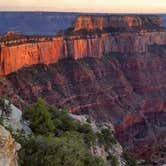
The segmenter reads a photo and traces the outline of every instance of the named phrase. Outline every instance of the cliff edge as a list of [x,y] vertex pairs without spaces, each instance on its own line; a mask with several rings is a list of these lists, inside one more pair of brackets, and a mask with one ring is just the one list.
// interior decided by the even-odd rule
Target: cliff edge
[[116,15],[108,16],[92,16],[88,15],[90,16],[81,16],[77,17],[73,26],[73,28],[74,32],[82,30],[93,31],[93,30],[110,31],[122,31],[141,30],[145,29],[148,30],[154,30],[162,28],[162,23],[159,17],[155,16],[134,16],[130,15],[126,16],[114,16]]
[[[155,43],[160,44],[166,44],[166,34],[165,29],[162,28],[161,22],[159,18],[154,16],[102,16],[79,16],[73,25],[74,27],[70,30],[68,34],[63,35],[51,37],[41,36],[25,36],[18,33],[10,32],[0,37],[0,75],[6,75],[15,72],[23,67],[30,66],[36,64],[52,64],[57,62],[58,60],[66,58],[71,57],[76,60],[81,58],[88,57],[100,58],[107,54],[114,52],[123,53],[145,53],[150,45]],[[81,33],[85,29],[91,33]],[[138,29],[131,32],[130,29],[134,29]],[[96,34],[96,30],[101,30],[99,31]]]

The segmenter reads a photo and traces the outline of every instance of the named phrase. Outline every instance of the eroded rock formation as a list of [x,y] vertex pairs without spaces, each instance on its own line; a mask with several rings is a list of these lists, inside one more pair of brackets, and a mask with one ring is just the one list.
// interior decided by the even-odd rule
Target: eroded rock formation
[[[20,98],[29,103],[33,103],[40,96],[44,98],[48,103],[67,108],[73,113],[78,114],[88,114],[94,118],[99,122],[111,122],[115,127],[115,135],[128,153],[136,157],[164,163],[165,157],[165,152],[161,149],[165,149],[166,133],[166,126],[165,122],[166,114],[166,57],[166,31],[161,27],[160,20],[156,17],[123,17],[119,17],[119,21],[112,22],[118,19],[117,17],[92,17],[86,16],[82,18],[78,17],[72,28],[64,32],[64,36],[54,37],[48,41],[21,43],[17,45],[13,45],[1,47],[1,56],[0,63],[1,65],[0,74],[5,75],[15,71],[17,72],[6,76],[5,85],[0,83],[0,87],[4,87],[1,91],[10,92],[9,96],[12,98]],[[23,66],[28,68],[21,69]],[[115,26],[114,29],[109,26]]]
[[16,74],[9,75],[7,80],[14,85],[16,94],[26,101],[32,103],[40,96],[50,103],[58,106],[67,108],[72,112],[76,114],[87,114],[91,116],[101,123],[104,122],[112,122],[115,127],[115,135],[126,150],[134,156],[146,159],[155,159],[151,156],[156,155],[156,158],[160,158],[160,151],[165,144],[165,130],[166,126],[165,122],[166,114],[165,110],[166,106],[165,102],[166,96],[166,91],[165,86],[166,82],[165,78],[166,72],[166,63],[164,55],[160,52],[155,55],[152,53],[148,55],[135,55],[135,57],[129,56],[122,58],[121,55],[107,56],[101,59],[85,58],[77,61],[70,59],[63,60],[54,65],[38,65],[22,70]]
[[77,17],[73,27],[74,31],[87,30],[87,31],[98,30],[104,31],[107,30],[107,31],[112,29],[112,30],[116,31],[116,29],[125,31],[123,30],[129,31],[132,29],[138,30],[143,29],[152,29],[162,27],[162,25],[161,21],[158,17],[154,16],[148,16],[150,17],[144,16],[133,16],[129,15],[129,16],[91,16],[83,16]]
[[[0,75],[5,75],[14,72],[23,67],[30,66],[34,64],[38,64],[42,63],[47,64],[51,64],[55,63],[59,60],[68,57],[72,57],[76,59],[87,57],[101,58],[103,56],[112,52],[129,53],[141,53],[146,52],[148,46],[155,43],[162,44],[166,43],[166,34],[165,30],[161,27],[161,23],[158,17],[123,16],[96,17],[84,16],[82,17],[78,17],[74,24],[74,28],[70,30],[69,35],[67,34],[55,37],[30,37],[24,36],[19,34],[9,33],[1,37],[0,62]],[[85,34],[81,32],[76,32],[87,28],[87,32]],[[134,31],[130,30],[130,27],[138,27]],[[100,31],[101,32],[96,32],[96,26]],[[92,21],[89,24],[89,18]],[[106,33],[103,29],[107,29]],[[112,31],[112,25],[114,29]]]

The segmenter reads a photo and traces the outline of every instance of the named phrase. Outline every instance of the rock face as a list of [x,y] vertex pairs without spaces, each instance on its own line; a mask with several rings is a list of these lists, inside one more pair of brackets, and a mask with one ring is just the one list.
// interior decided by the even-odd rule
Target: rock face
[[[67,108],[73,113],[78,114],[88,114],[101,123],[106,122],[112,122],[115,128],[115,134],[117,138],[126,150],[135,157],[153,160],[162,156],[160,151],[165,144],[166,135],[165,134],[166,126],[165,122],[166,114],[165,109],[166,111],[166,90],[165,86],[166,82],[165,78],[166,74],[166,62],[165,55],[159,52],[154,55],[154,52],[147,55],[135,55],[135,57],[128,55],[127,57],[118,54],[113,56],[106,56],[100,59],[86,58],[80,60],[66,59],[54,65],[38,65],[22,70],[16,74],[12,74],[7,77],[9,82],[13,84],[15,93],[25,101],[32,103],[37,100],[37,97],[40,96],[45,99],[48,103]],[[162,160],[166,158],[164,156]]]
[[16,153],[19,147],[19,146],[12,137],[10,133],[3,127],[0,124],[0,166],[18,166],[17,161],[17,153]]
[[[73,113],[78,114],[87,114],[91,116],[101,123],[111,121],[115,128],[115,135],[128,153],[136,157],[151,160],[163,164],[165,161],[165,155],[166,127],[165,119],[166,117],[166,68],[166,34],[165,30],[161,28],[160,20],[155,17],[124,17],[119,17],[120,22],[117,21],[112,25],[108,20],[112,21],[114,17],[91,17],[87,16],[82,18],[78,17],[72,28],[64,32],[64,36],[54,37],[48,40],[35,39],[35,42],[25,41],[15,45],[11,42],[9,47],[7,42],[1,49],[0,69],[1,75],[5,75],[15,71],[18,72],[6,76],[5,85],[0,84],[1,89],[0,94],[10,90],[9,97],[13,98],[18,97],[29,103],[33,103],[40,96],[45,99],[48,103],[67,108]],[[121,29],[117,28],[113,29],[109,26],[122,27]],[[97,31],[95,28],[100,25]],[[83,32],[86,27],[87,31]],[[26,66],[27,68],[21,69]]]
[[102,31],[111,29],[114,30],[126,30],[128,31],[132,29],[141,29],[158,28],[162,26],[161,20],[158,17],[154,16],[147,17],[145,16],[80,16],[79,18],[78,16],[74,24],[74,31],[86,30],[89,31],[96,30],[100,30]]
[[0,99],[0,115],[2,119],[3,124],[6,128],[10,128],[11,129],[13,133],[17,133],[18,131],[21,132],[25,133],[25,135],[30,135],[32,133],[30,128],[28,127],[27,122],[23,120],[22,115],[22,111],[16,107],[7,100],[5,99]]
[[[155,43],[162,44],[166,43],[166,32],[161,27],[160,20],[156,17],[150,17],[128,16],[96,17],[84,16],[82,17],[78,17],[74,25],[74,30],[69,32],[70,35],[48,38],[50,37],[29,37],[11,33],[1,37],[0,44],[0,75],[5,75],[14,72],[23,67],[30,66],[34,64],[38,64],[42,63],[46,64],[50,64],[58,62],[58,60],[63,59],[67,57],[73,57],[74,59],[78,59],[86,57],[91,57],[100,58],[106,54],[109,54],[110,52],[131,53],[141,53],[146,52],[148,46]],[[86,28],[87,32],[85,35],[81,32],[75,32]],[[96,28],[97,27],[102,32],[96,32]],[[132,27],[138,27],[133,32]]]

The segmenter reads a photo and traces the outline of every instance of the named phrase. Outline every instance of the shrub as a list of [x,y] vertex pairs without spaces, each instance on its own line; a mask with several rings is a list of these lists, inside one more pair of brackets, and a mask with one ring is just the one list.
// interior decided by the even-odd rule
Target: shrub
[[96,135],[89,124],[78,124],[77,127],[78,125],[77,130],[78,132],[83,134],[83,136],[85,143],[89,146],[93,145],[95,143],[96,139]]
[[34,138],[32,137],[24,142],[24,144],[22,144],[22,148],[19,154],[20,162],[21,165],[28,166],[35,166],[39,165],[44,166],[74,166],[72,165],[81,166],[87,166],[85,165],[92,166],[104,166],[104,165],[103,161],[99,158],[93,157],[88,150],[84,144],[80,135],[76,133],[66,133],[66,134],[60,137],[48,137],[38,136]]
[[48,108],[48,112],[51,114],[53,122],[55,127],[55,131],[54,131],[56,136],[60,136],[60,135],[64,133],[62,132],[69,131],[75,131],[77,126],[73,119],[70,116],[67,110],[63,109],[64,110],[58,110],[57,108],[49,106]]
[[60,110],[56,108],[46,105],[42,99],[39,99],[35,105],[26,112],[25,116],[30,122],[30,126],[34,134],[28,138],[26,138],[20,134],[19,136],[15,136],[16,141],[20,143],[22,147],[19,153],[19,161],[20,165],[27,166],[39,166],[37,165],[46,166],[74,166],[72,165],[79,166],[104,166],[103,160],[97,157],[91,156],[90,149],[91,145],[95,142],[96,136],[92,129],[90,125],[86,124],[81,124],[70,117],[69,113],[65,110]]
[[112,156],[111,161],[111,166],[118,166],[118,162],[119,164],[117,157],[116,156]]
[[37,103],[31,108],[29,108],[25,114],[25,116],[30,122],[30,127],[35,134],[47,135],[48,134],[53,132],[55,127],[53,121],[52,121],[50,113],[47,110],[47,108],[43,100],[42,99],[38,99]]
[[107,146],[107,147],[111,147],[112,145],[117,143],[116,139],[115,139],[111,130],[107,129],[102,129],[100,133],[98,133],[98,139],[100,144],[103,144]]
[[[89,149],[96,143],[97,139],[101,145],[104,145],[109,148],[113,145],[117,143],[115,139],[111,130],[107,129],[102,129],[101,132],[95,133],[92,128],[89,124],[82,124],[72,119],[66,109],[60,110],[56,108],[46,105],[42,99],[38,99],[37,103],[31,108],[29,108],[25,114],[25,117],[29,120],[31,129],[32,129],[34,135],[28,137],[24,137],[20,132],[20,135],[15,135],[16,141],[20,143],[22,147],[19,153],[19,162],[20,166],[82,166],[104,166],[105,164],[101,158],[92,156]],[[127,166],[137,166],[136,160],[130,157],[126,154],[124,154],[124,158],[126,161]],[[111,161],[111,166],[118,166],[118,161],[116,157],[109,155],[107,159]]]
[[137,166],[138,165],[136,160],[133,158],[129,156],[125,153],[124,156],[124,158],[126,162],[127,166]]

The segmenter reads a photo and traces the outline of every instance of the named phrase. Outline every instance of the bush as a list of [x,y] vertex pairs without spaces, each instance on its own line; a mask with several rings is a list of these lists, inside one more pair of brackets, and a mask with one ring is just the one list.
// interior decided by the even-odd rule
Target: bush
[[70,116],[67,110],[63,109],[65,110],[58,110],[57,108],[49,106],[48,108],[48,112],[51,114],[52,118],[55,128],[55,135],[60,136],[62,134],[64,133],[62,132],[69,131],[75,131],[77,126],[76,123]]
[[124,158],[126,162],[127,166],[137,166],[138,165],[136,160],[133,158],[129,156],[125,153],[124,156]]
[[3,119],[4,118],[0,117],[0,125],[3,125]]
[[98,133],[98,139],[100,144],[103,144],[107,146],[107,147],[111,147],[112,145],[117,143],[116,139],[115,139],[111,130],[107,129],[102,129],[100,133]]
[[29,108],[25,114],[25,116],[30,122],[30,127],[35,134],[48,135],[48,134],[53,132],[55,128],[53,121],[52,121],[50,113],[47,110],[47,108],[43,100],[42,99],[38,99],[37,103],[31,108]]
[[78,125],[77,130],[78,132],[83,134],[83,137],[85,142],[88,146],[92,146],[95,142],[97,138],[96,135],[89,124],[78,124],[77,127]]
[[111,166],[118,166],[118,158],[117,160],[116,156],[113,156],[111,159]]
[[88,150],[84,144],[80,135],[76,133],[66,133],[66,134],[60,137],[48,137],[38,136],[34,138],[32,137],[24,142],[22,145],[22,148],[19,154],[20,162],[18,162],[22,165],[27,166],[39,166],[37,165],[46,166],[74,166],[72,165],[81,166],[87,166],[85,165],[92,166],[104,166],[104,165],[103,161],[99,158],[93,157]]
[[81,124],[70,117],[69,113],[65,110],[59,110],[56,108],[46,105],[42,99],[39,99],[35,105],[26,112],[25,116],[30,122],[30,126],[35,135],[27,138],[21,135],[16,137],[15,135],[16,141],[20,143],[22,147],[19,153],[19,161],[20,165],[27,166],[39,166],[37,165],[46,166],[74,166],[72,165],[79,166],[104,166],[103,160],[97,157],[92,156],[90,152],[90,146],[94,143],[96,139],[96,135],[93,131],[90,125],[86,124]]
[[53,121],[55,128],[55,136],[61,136],[64,132],[69,131],[75,131],[82,134],[85,142],[88,146],[93,145],[96,139],[96,135],[93,131],[90,125],[88,124],[81,124],[78,122],[72,119],[67,110],[58,110],[58,109],[53,107],[49,107],[48,111],[49,111],[52,116]]

